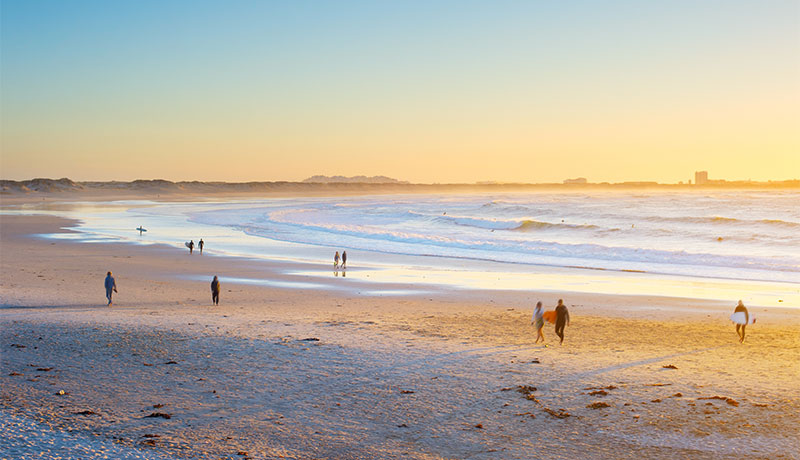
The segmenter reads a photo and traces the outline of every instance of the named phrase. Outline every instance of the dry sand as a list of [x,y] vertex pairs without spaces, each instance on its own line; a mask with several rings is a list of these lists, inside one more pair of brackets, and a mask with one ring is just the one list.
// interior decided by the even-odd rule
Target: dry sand
[[[800,458],[800,309],[757,309],[758,324],[748,327],[747,341],[740,345],[728,318],[737,299],[733,292],[730,304],[678,299],[548,293],[438,291],[422,296],[379,297],[315,290],[291,290],[226,283],[225,277],[280,278],[280,263],[194,255],[173,248],[44,240],[29,235],[58,231],[65,222],[51,217],[0,217],[0,411],[2,423],[0,458],[273,458],[565,459],[582,458]],[[535,333],[530,325],[531,299],[542,299],[550,309],[559,296],[565,299],[572,317],[563,347],[547,325],[548,348],[533,344]],[[113,308],[106,307],[102,283],[106,270],[114,270],[119,289]],[[212,274],[219,274],[223,284],[221,306],[211,306],[209,284]],[[207,276],[207,283],[178,278],[187,275]]]

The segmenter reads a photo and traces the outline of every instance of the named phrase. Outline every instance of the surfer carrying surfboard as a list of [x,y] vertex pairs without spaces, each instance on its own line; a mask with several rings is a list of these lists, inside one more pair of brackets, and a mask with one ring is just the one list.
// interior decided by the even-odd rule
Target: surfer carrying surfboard
[[563,303],[563,299],[559,299],[558,304],[555,310],[556,316],[555,328],[555,332],[560,338],[560,343],[563,344],[564,336],[564,329],[565,325],[569,325],[570,321],[569,314],[567,307]]
[[745,336],[745,329],[750,320],[749,313],[747,309],[743,304],[742,300],[739,300],[738,304],[734,310],[734,314],[739,313],[744,313],[744,324],[736,322],[736,330],[737,334],[740,338],[740,343],[743,343]]

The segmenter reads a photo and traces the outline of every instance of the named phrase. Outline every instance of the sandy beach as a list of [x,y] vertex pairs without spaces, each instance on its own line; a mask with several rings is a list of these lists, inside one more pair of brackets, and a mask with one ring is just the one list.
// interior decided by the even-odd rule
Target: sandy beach
[[413,1],[371,2],[0,0],[0,460],[800,460],[800,1],[676,2]]
[[[800,314],[791,308],[751,309],[758,319],[741,345],[728,318],[734,304],[687,299],[544,292],[458,291],[439,290],[421,295],[379,296],[320,289],[285,289],[226,283],[225,277],[281,278],[275,262],[196,255],[170,247],[80,243],[39,238],[31,235],[63,231],[65,220],[44,216],[2,216],[0,319],[2,326],[2,458],[102,458],[110,452],[113,458],[409,458],[432,459],[493,458],[798,458]],[[532,299],[541,299],[549,309],[563,296],[572,314],[564,345],[558,345],[550,324],[544,328],[548,346],[534,345],[535,332],[530,325]],[[107,270],[114,270],[119,290],[112,307],[105,306],[102,282]],[[208,285],[214,273],[224,282],[220,306],[212,306]],[[206,277],[208,281],[187,281],[186,276]]]

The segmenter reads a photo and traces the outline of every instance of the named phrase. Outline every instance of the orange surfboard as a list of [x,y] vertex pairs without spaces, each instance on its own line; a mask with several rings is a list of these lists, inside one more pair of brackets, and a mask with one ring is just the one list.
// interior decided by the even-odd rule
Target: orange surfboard
[[555,323],[556,319],[557,316],[555,311],[545,311],[543,314],[544,321],[545,320],[550,323]]

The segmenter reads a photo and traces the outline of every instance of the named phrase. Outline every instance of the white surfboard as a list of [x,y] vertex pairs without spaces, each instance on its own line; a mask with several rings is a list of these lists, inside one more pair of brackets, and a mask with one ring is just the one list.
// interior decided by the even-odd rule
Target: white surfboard
[[747,320],[747,317],[744,312],[734,312],[730,317],[731,321],[737,324],[745,325],[748,324],[754,324],[756,320],[754,315],[750,314],[749,316],[749,320]]
[[190,248],[190,244],[189,242],[185,242],[185,246],[188,248]]

